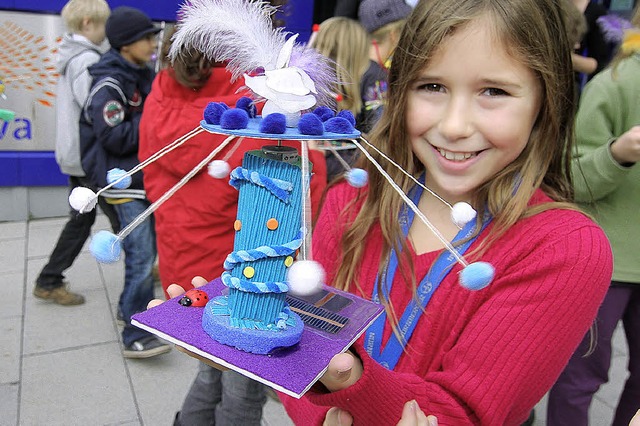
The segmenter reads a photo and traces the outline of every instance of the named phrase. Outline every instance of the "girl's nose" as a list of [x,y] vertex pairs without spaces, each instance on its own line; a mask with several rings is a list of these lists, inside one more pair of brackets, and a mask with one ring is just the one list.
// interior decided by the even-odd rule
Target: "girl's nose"
[[468,104],[464,99],[452,97],[445,108],[439,124],[440,133],[449,140],[452,141],[465,138],[470,136],[473,130],[471,119],[471,113]]

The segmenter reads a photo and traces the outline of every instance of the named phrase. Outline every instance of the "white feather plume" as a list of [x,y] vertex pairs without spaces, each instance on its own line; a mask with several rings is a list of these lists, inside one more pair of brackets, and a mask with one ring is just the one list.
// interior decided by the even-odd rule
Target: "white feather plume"
[[275,68],[280,50],[285,45],[286,37],[281,28],[273,28],[271,15],[276,12],[276,8],[263,1],[231,0],[190,0],[181,6],[179,13],[181,20],[173,37],[169,57],[172,61],[176,59],[188,49],[194,49],[203,53],[208,59],[219,62],[228,62],[227,68],[234,80],[246,73],[261,67],[267,70]]

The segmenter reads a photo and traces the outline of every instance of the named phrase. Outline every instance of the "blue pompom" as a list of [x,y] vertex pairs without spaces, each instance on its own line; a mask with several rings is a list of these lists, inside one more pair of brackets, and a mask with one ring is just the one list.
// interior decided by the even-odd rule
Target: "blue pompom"
[[361,188],[365,186],[368,182],[368,174],[365,170],[358,168],[353,168],[347,172],[345,176],[348,183],[352,186],[357,188]]
[[[118,168],[113,168],[107,172],[107,183],[110,184],[116,181],[122,177],[126,175],[126,171],[122,169]],[[126,176],[125,178],[113,186],[114,188],[119,189],[125,189],[130,186],[132,181],[131,176]]]
[[284,134],[286,130],[286,115],[279,113],[272,113],[265,117],[264,117],[260,124],[259,129],[261,133],[274,134]]
[[313,110],[313,114],[317,115],[323,122],[328,120],[329,119],[334,117],[335,115],[334,111],[330,108],[326,106],[319,106]]
[[301,116],[297,127],[300,132],[305,135],[309,135],[320,136],[324,134],[323,124],[320,118],[316,114],[312,113],[306,113]]
[[207,105],[204,111],[203,117],[205,121],[209,124],[214,125],[219,125],[221,117],[224,112],[230,108],[226,104],[219,102],[211,102],[207,104]]
[[490,263],[479,261],[480,262],[475,262],[465,267],[459,274],[459,284],[470,290],[481,290],[490,284],[493,280],[495,272],[494,268]]
[[236,102],[236,108],[242,109],[245,110],[250,118],[255,118],[257,114],[257,110],[253,100],[249,97],[243,96]]
[[336,117],[341,117],[346,119],[350,122],[353,127],[355,127],[356,122],[355,118],[353,114],[350,110],[340,110],[336,115]]
[[342,117],[335,117],[325,121],[324,126],[326,131],[341,134],[346,134],[353,133],[355,129],[351,123],[346,119]]
[[223,113],[220,119],[220,125],[223,129],[232,130],[237,130],[244,129],[247,127],[249,120],[249,115],[245,110],[236,108],[232,108],[224,112]]
[[120,258],[121,250],[121,243],[117,236],[105,230],[101,230],[92,237],[89,248],[91,253],[96,259],[98,261],[102,263],[114,263]]

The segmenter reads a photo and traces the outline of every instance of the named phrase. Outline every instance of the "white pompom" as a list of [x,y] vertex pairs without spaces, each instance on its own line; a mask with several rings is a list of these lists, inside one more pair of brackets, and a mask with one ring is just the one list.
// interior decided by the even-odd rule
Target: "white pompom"
[[465,202],[459,202],[452,205],[451,216],[453,223],[460,228],[463,228],[464,226],[475,218],[477,214],[475,210],[471,205]]
[[91,189],[84,187],[75,187],[72,191],[69,196],[69,202],[72,208],[77,211],[81,213],[86,213],[92,210],[96,207],[98,200],[97,196]]
[[286,119],[286,127],[293,128],[297,127],[299,121],[301,116],[301,112],[295,112],[291,113],[281,108],[272,101],[267,100],[265,103],[262,110],[262,116],[263,118],[273,113],[280,113],[284,115]]
[[229,175],[230,171],[230,164],[223,160],[213,160],[208,166],[208,174],[213,177],[217,179],[224,179]]
[[289,291],[292,295],[301,296],[305,296],[313,294],[320,291],[325,280],[325,273],[323,268],[318,262],[311,260],[301,260],[293,263],[293,265],[287,270],[287,282],[289,287]]

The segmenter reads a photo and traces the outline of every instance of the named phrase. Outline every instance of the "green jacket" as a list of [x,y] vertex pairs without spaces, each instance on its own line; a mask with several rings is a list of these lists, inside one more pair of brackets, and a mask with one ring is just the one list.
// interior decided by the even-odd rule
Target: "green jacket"
[[576,200],[587,213],[591,214],[607,234],[612,246],[614,257],[614,269],[613,280],[640,284],[640,165],[622,166],[613,159],[609,147],[614,140],[635,125],[640,125],[640,55],[636,54],[620,63],[614,72],[609,68],[595,76],[587,85],[581,97],[576,124],[577,154],[572,163],[572,171],[575,187]]

